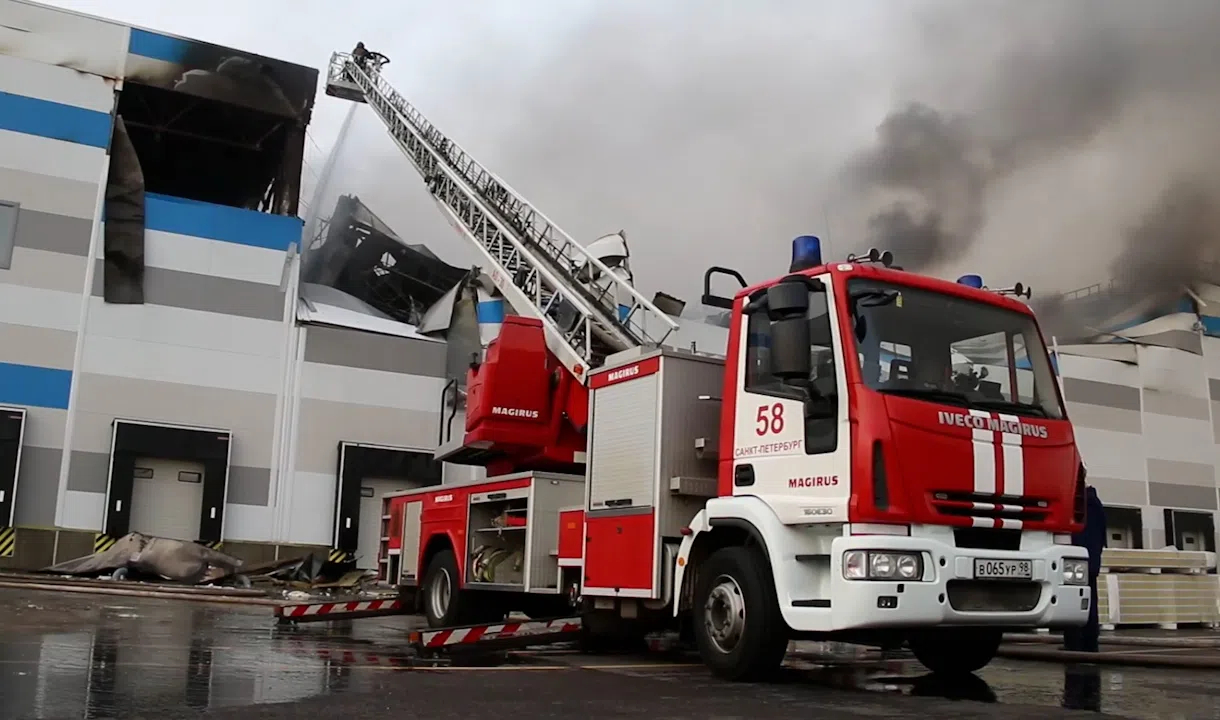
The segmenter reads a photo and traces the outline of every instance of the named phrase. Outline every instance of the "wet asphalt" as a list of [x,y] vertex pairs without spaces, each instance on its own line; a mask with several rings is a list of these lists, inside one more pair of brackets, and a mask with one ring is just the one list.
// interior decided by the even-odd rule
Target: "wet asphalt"
[[276,627],[269,609],[137,598],[0,590],[0,718],[346,718],[485,718],[489,717],[600,718],[635,716],[651,718],[980,718],[1126,717],[1131,718],[1220,718],[1220,684],[1214,671],[1097,667],[1000,660],[971,680],[948,682],[924,673],[914,660],[843,652],[844,648],[809,646],[792,658],[776,683],[750,686],[717,682],[690,656],[591,656],[560,649],[525,651],[485,661],[430,669],[409,667],[403,645],[411,618],[366,619],[345,623]]

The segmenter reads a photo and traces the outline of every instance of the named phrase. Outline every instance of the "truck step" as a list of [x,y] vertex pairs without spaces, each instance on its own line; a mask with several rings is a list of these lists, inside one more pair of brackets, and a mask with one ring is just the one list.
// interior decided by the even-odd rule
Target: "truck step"
[[411,632],[408,641],[418,652],[425,653],[471,649],[506,649],[512,647],[524,647],[559,642],[575,641],[583,623],[579,617],[563,618],[466,626]]
[[394,599],[318,603],[284,604],[277,607],[275,613],[280,624],[307,622],[389,616],[409,614],[402,600]]

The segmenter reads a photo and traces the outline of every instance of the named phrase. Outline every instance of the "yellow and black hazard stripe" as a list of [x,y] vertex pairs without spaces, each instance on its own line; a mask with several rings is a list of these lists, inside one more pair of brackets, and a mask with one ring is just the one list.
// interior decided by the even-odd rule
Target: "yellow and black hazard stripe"
[[347,551],[336,549],[331,549],[328,555],[328,560],[329,562],[342,564],[354,559]]
[[222,549],[223,545],[223,541],[196,541],[200,544],[211,549],[218,551]]
[[112,548],[118,539],[104,533],[99,533],[95,535],[93,546],[93,551],[95,554],[104,552]]
[[12,557],[14,552],[16,536],[16,529],[13,527],[0,527],[0,557]]

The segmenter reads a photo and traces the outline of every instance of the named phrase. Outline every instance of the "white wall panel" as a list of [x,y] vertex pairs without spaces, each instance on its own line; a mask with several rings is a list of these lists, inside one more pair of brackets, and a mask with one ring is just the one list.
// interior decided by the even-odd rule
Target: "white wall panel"
[[64,528],[100,531],[103,524],[106,498],[105,494],[67,490],[64,494],[62,512],[59,521]]
[[102,148],[6,130],[0,130],[0,167],[27,172],[37,173],[89,183],[95,188],[108,161],[106,150]]
[[[80,319],[81,295],[64,292],[32,288],[0,282],[0,318],[0,322],[27,325],[72,331],[76,332]],[[5,280],[4,276],[0,276],[0,281]]]
[[1206,367],[1203,357],[1176,349],[1148,346],[1140,346],[1138,350],[1140,377],[1145,388],[1179,393],[1193,397],[1207,397]]
[[93,335],[166,343],[187,347],[279,358],[284,343],[283,326],[278,322],[156,305],[129,306],[105,304],[101,298],[91,297],[88,334]]
[[1146,453],[1150,457],[1212,465],[1215,458],[1212,429],[1209,423],[1191,419],[1145,413],[1143,420],[1143,436]]
[[111,114],[115,104],[114,81],[98,75],[82,73],[70,68],[45,63],[5,54],[0,56],[0,92],[8,93]]
[[224,540],[259,542],[268,542],[273,541],[272,533],[274,526],[275,508],[270,506],[265,507],[239,504],[227,504],[225,509],[224,532]]
[[115,78],[121,77],[127,55],[130,31],[128,27],[106,20],[47,6],[16,0],[0,0],[0,45],[5,53],[52,65],[60,65],[95,74]]
[[296,472],[292,479],[286,511],[288,515],[288,536],[281,541],[289,543],[328,545],[332,542],[334,523],[334,512],[335,474],[309,472]]
[[29,446],[59,449],[63,447],[64,433],[67,411],[54,408],[26,407],[26,422],[24,432],[24,444]]
[[1220,378],[1220,338],[1205,336],[1203,338],[1204,364],[1208,377],[1216,378]]
[[87,334],[80,370],[87,373],[204,387],[273,394],[279,391],[283,367],[281,362],[275,358],[138,340],[116,338]]
[[302,365],[301,388],[302,397],[350,404],[434,412],[439,411],[441,394],[445,383],[443,379],[307,362]]
[[[146,266],[278,286],[281,282],[286,255],[280,251],[148,229],[145,234],[145,262]],[[104,248],[98,247],[96,258],[104,258]]]
[[97,178],[87,181],[68,179],[46,174],[51,169],[43,167],[38,173],[0,167],[0,198],[20,204],[23,209],[85,219],[93,219],[97,200]]
[[87,267],[87,258],[63,253],[17,246],[13,248],[12,260],[10,269],[0,271],[0,282],[39,289],[69,293],[76,297],[82,295]]
[[1138,435],[1076,427],[1075,434],[1080,452],[1086,464],[1090,475],[1130,480],[1147,481],[1143,438]]

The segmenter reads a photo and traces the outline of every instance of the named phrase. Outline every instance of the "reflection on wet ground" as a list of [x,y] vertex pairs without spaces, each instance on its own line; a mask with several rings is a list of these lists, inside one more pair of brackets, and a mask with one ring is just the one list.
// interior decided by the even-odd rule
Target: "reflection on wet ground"
[[138,708],[148,712],[161,708],[205,709],[228,706],[291,701],[318,694],[361,689],[364,668],[391,668],[404,664],[404,652],[387,644],[405,634],[406,618],[366,621],[362,627],[315,627],[313,632],[274,627],[267,609],[123,598],[43,595],[8,593],[1,596],[0,645],[0,717],[121,717]]
[[[295,701],[321,695],[372,693],[384,688],[387,675],[408,665],[403,646],[411,618],[368,619],[345,623],[276,628],[267,609],[128,598],[0,591],[0,718],[111,718]],[[887,657],[846,647],[814,644],[792,657],[781,681],[767,691],[799,702],[811,692],[865,693],[872,698],[901,695],[955,699],[965,704],[992,703],[996,711],[1013,704],[1076,708],[1136,718],[1220,718],[1220,690],[1213,688],[1211,672],[1080,666],[998,661],[974,678],[948,680],[927,674],[908,656]],[[500,669],[533,670],[532,674],[578,670],[670,682],[689,691],[694,687],[717,687],[695,658],[688,656],[585,656],[570,650],[553,649],[514,653],[489,660]]]

